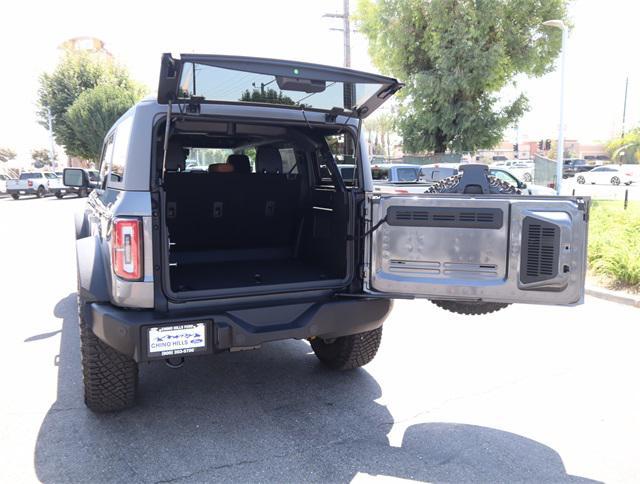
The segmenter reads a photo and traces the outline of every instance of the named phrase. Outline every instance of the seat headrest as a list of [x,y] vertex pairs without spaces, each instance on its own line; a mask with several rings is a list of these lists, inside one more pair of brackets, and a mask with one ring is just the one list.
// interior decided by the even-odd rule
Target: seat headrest
[[280,152],[277,148],[269,146],[266,146],[257,148],[256,159],[256,173],[273,174],[281,174],[283,170],[283,164]]
[[233,165],[228,163],[216,163],[214,164],[210,164],[208,167],[208,172],[211,173],[231,173],[235,171]]
[[170,141],[167,148],[166,165],[166,171],[183,171],[185,168],[186,161],[188,154],[188,150],[184,149],[181,144],[174,141]]
[[251,173],[251,168],[250,161],[247,155],[239,154],[230,154],[226,160],[227,164],[231,164],[234,168],[234,172],[239,173]]

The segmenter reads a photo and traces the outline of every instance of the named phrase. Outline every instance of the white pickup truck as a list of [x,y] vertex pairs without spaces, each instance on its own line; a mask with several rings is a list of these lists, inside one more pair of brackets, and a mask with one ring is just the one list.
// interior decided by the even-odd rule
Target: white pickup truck
[[51,193],[50,190],[50,182],[57,179],[57,174],[50,172],[22,172],[18,180],[7,180],[7,193],[11,195],[14,200],[18,200],[21,195],[36,195],[36,197],[41,198]]

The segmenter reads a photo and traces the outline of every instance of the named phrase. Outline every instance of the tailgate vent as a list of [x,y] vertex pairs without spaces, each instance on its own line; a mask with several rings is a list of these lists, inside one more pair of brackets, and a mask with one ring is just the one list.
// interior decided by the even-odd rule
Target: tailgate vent
[[423,207],[393,206],[388,208],[387,213],[387,224],[394,226],[444,227],[457,228],[469,228],[498,229],[502,227],[503,221],[503,210],[495,208],[479,208],[471,210],[467,208],[443,207],[430,207],[426,209]]
[[557,225],[530,217],[525,217],[523,222],[522,241],[522,250],[520,270],[520,279],[522,283],[532,283],[552,279],[557,276],[557,271],[559,252],[560,229]]

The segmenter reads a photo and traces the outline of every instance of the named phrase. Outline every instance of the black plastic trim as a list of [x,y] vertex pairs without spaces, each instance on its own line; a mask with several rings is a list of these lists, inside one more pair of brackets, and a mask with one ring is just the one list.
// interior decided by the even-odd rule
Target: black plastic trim
[[500,229],[503,225],[503,210],[498,208],[429,207],[421,206],[392,206],[387,209],[386,221],[388,225],[393,226],[442,227],[455,228],[494,229]]

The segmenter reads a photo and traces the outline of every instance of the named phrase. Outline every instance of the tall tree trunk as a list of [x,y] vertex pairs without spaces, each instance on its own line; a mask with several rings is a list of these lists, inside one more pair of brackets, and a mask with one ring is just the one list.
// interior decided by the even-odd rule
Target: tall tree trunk
[[434,152],[437,154],[445,153],[446,149],[447,141],[448,141],[446,136],[441,130],[437,130],[435,137],[436,139]]

